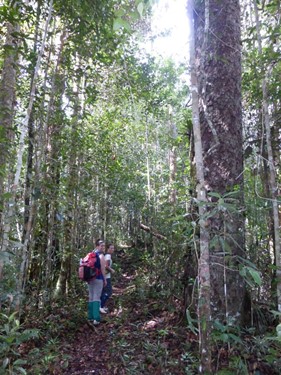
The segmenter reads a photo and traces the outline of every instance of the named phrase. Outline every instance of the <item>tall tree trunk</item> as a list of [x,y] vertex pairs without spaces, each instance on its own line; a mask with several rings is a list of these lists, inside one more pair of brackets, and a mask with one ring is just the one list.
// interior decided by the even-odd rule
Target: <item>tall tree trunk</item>
[[[34,200],[32,198],[32,190],[34,190],[34,186],[33,181],[37,179],[34,178],[34,169],[33,164],[35,139],[34,118],[34,108],[31,112],[30,117],[28,123],[28,137],[27,160],[25,180],[24,205],[24,218],[22,238],[23,249],[22,250],[22,262],[21,266],[22,282],[21,291],[24,295],[27,280],[28,276],[28,269],[30,258],[30,252],[29,243],[33,225],[33,221],[36,208]],[[41,7],[40,1],[37,2],[36,25],[34,38],[33,51],[35,57],[37,53],[37,47],[39,35],[38,36],[40,23]],[[31,80],[31,91],[33,84],[33,80]]]
[[[169,151],[169,168],[170,172],[169,177],[170,197],[170,202],[174,205],[176,204],[177,198],[177,191],[175,187],[176,176],[177,168],[177,156],[176,147],[174,146],[173,145]],[[172,110],[169,110],[169,128],[171,136],[172,139],[176,139],[177,135],[177,128],[173,120],[173,115]]]
[[[34,222],[37,218],[37,226],[40,228],[34,239],[34,242],[30,253],[28,254],[30,258],[30,264],[28,261],[28,280],[32,281],[36,280],[36,293],[37,301],[39,301],[39,294],[41,293],[43,282],[43,274],[38,265],[44,263],[43,259],[45,255],[45,251],[47,242],[47,234],[46,230],[47,224],[46,205],[44,204],[39,205],[40,197],[42,198],[43,187],[45,179],[44,170],[46,163],[46,135],[45,118],[41,115],[36,122],[36,128],[34,134],[34,144],[30,142],[35,148],[34,155],[36,156],[34,162],[33,192],[31,212],[34,212]],[[49,94],[47,87],[47,82],[49,79],[51,66],[51,62],[53,58],[52,54],[55,50],[52,48],[48,48],[48,54],[46,59],[45,68],[41,75],[45,78],[44,79],[41,90],[43,95],[42,96],[40,105],[38,111],[40,113],[45,113],[46,98]],[[52,27],[49,33],[51,36],[55,34],[56,27],[55,22],[52,22]],[[37,10],[37,17],[41,16],[39,10]],[[35,37],[35,46],[38,42]],[[28,239],[27,245],[29,245],[30,239]],[[53,45],[51,38],[50,45]],[[31,220],[30,216],[27,220]],[[25,237],[23,240],[26,241]]]
[[[64,242],[61,251],[61,256],[60,254],[61,261],[59,273],[54,294],[54,298],[57,298],[63,295],[66,295],[69,289],[71,277],[71,261],[75,251],[79,248],[75,243],[75,239],[77,224],[81,224],[79,219],[76,214],[77,210],[77,191],[79,187],[79,169],[78,165],[79,147],[77,136],[79,126],[79,119],[83,112],[83,104],[80,100],[79,92],[83,91],[84,87],[81,90],[81,84],[78,78],[77,91],[74,96],[76,100],[74,104],[74,111],[72,121],[72,127],[70,135],[69,150],[70,150],[68,164],[69,171],[66,184],[66,192],[65,211],[63,223],[63,234]],[[80,62],[76,66],[81,66]]]
[[[49,12],[48,17],[45,24],[45,29],[40,51],[37,60],[32,80],[32,84],[29,101],[25,117],[21,125],[21,131],[17,156],[17,162],[15,174],[13,184],[12,195],[9,202],[9,206],[8,211],[5,217],[5,221],[3,231],[3,238],[2,251],[6,251],[9,245],[9,236],[11,228],[11,221],[14,214],[15,206],[15,201],[17,189],[19,182],[22,168],[24,147],[26,133],[32,110],[35,96],[36,85],[42,58],[45,46],[46,39],[52,12],[52,0],[51,1],[49,7]],[[23,275],[20,270],[18,278],[17,288],[19,297],[21,294]],[[20,299],[16,300],[16,309],[19,309]],[[23,255],[24,258],[26,253],[24,251]],[[26,259],[23,259],[23,262],[26,262]],[[23,266],[19,269],[23,270]]]
[[[48,32],[53,10],[53,0],[49,3],[48,17],[45,24],[44,33],[40,51],[39,52],[37,60],[32,79],[29,102],[27,110],[26,115],[22,124],[21,131],[17,161],[16,171],[14,181],[13,190],[14,194],[13,197],[14,201],[17,187],[19,183],[23,160],[23,156],[25,140],[28,129],[29,122],[33,120],[31,119],[37,83],[37,80],[41,66],[41,62],[44,52]],[[28,219],[27,226],[27,231],[23,245],[22,254],[22,260],[19,273],[17,285],[18,296],[21,296],[24,290],[26,277],[25,273],[27,269],[28,261],[28,254],[27,250],[33,215],[31,214]],[[14,204],[12,204],[9,213],[8,217],[12,218]],[[16,302],[16,309],[19,310],[20,306],[20,298],[18,298]],[[10,226],[9,223],[6,227],[6,234],[8,234],[10,230]]]
[[[207,211],[207,205],[206,184],[204,176],[205,172],[204,167],[201,128],[199,118],[199,108],[198,85],[195,62],[195,51],[194,26],[192,23],[191,30],[190,52],[191,68],[191,82],[192,104],[192,114],[194,141],[195,161],[196,166],[197,188],[197,198],[199,205],[199,218],[200,240],[200,251],[198,267],[199,290],[198,297],[198,310],[199,333],[200,355],[200,361],[199,374],[211,374],[211,347],[210,343],[211,321],[211,305],[210,294],[211,290],[210,279],[210,268],[209,235],[208,222],[204,217]],[[189,16],[192,21],[194,18],[194,2],[190,0],[189,5]]]
[[[276,181],[276,177],[275,164],[272,145],[271,138],[271,131],[269,110],[268,97],[268,80],[271,73],[271,66],[267,71],[266,76],[262,79],[263,111],[263,122],[265,127],[266,137],[267,152],[268,156],[269,178],[269,184],[271,197],[272,201],[273,217],[273,222],[275,258],[275,264],[277,269],[276,273],[277,285],[277,304],[279,312],[281,312],[281,269],[280,246],[281,248],[280,239],[280,233],[279,210],[279,206],[277,198],[278,187]],[[258,41],[258,48],[260,56],[262,56],[262,43],[260,22],[259,17],[257,4],[256,0],[254,0],[254,4],[256,21],[256,26]]]
[[209,190],[209,198],[217,207],[210,212],[208,222],[210,237],[210,258],[212,318],[231,323],[241,323],[245,290],[245,283],[239,272],[240,263],[244,256],[244,221],[242,212],[243,202],[243,168],[241,92],[241,53],[240,24],[240,8],[238,0],[229,1],[225,0],[206,0],[196,4],[195,34],[196,62],[198,80],[200,121],[202,140],[205,188]]
[[47,227],[45,228],[47,235],[45,278],[45,288],[51,292],[54,279],[55,259],[59,259],[60,242],[59,241],[59,229],[62,229],[62,225],[63,218],[59,211],[59,194],[61,175],[61,162],[59,157],[62,146],[62,140],[61,135],[63,127],[62,110],[62,104],[65,87],[65,72],[63,68],[63,51],[68,34],[65,30],[61,34],[56,63],[53,74],[50,98],[47,114],[46,125],[47,125],[46,158],[47,169],[46,170],[46,203]]
[[[6,41],[4,47],[5,54],[4,57],[2,75],[0,86],[0,146],[1,150],[0,155],[0,239],[1,251],[5,250],[2,246],[3,242],[4,222],[5,198],[4,200],[6,173],[10,157],[12,142],[14,138],[13,124],[16,93],[16,69],[18,50],[17,43],[17,39],[14,35],[18,30],[18,26],[7,22],[6,27]],[[3,257],[0,257],[0,281],[3,277]]]
[[150,203],[151,197],[151,186],[150,169],[149,150],[149,135],[148,120],[148,116],[146,113],[146,120],[145,137],[145,141],[146,159],[146,163],[147,181],[147,198],[149,203]]

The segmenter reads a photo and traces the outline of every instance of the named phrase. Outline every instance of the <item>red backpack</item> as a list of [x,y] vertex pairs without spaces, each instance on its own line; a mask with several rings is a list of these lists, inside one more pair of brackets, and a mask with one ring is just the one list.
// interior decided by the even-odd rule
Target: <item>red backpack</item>
[[78,275],[81,280],[84,281],[88,282],[96,277],[101,274],[101,272],[100,259],[98,253],[95,251],[91,251],[93,252],[88,253],[84,258],[80,260],[79,270]]

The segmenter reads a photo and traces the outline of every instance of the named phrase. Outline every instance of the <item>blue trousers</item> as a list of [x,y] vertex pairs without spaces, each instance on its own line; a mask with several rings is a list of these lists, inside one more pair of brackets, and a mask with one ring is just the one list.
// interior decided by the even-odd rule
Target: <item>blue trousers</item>
[[108,300],[112,294],[112,289],[111,278],[108,278],[106,279],[107,283],[106,287],[103,288],[101,296],[101,307],[103,308]]

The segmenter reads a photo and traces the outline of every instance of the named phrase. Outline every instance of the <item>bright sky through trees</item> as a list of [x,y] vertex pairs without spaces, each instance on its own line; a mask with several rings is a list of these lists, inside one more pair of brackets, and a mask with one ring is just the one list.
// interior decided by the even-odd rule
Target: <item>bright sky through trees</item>
[[181,62],[187,60],[188,56],[188,40],[189,30],[186,6],[187,0],[160,0],[153,6],[152,27],[152,34],[157,36],[156,38],[149,47],[152,53],[166,57],[170,57],[177,61]]

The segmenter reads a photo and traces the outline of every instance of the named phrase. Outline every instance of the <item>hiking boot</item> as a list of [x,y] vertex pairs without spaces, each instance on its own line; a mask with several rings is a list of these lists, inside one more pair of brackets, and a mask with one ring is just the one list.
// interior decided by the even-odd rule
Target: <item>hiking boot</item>
[[92,323],[94,326],[98,325],[101,323],[99,321],[95,320],[93,320]]
[[107,314],[108,312],[108,310],[104,307],[105,308],[100,308],[100,312],[104,314]]

